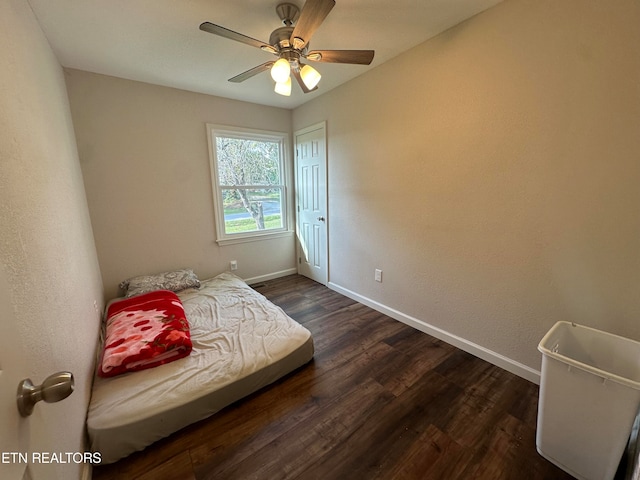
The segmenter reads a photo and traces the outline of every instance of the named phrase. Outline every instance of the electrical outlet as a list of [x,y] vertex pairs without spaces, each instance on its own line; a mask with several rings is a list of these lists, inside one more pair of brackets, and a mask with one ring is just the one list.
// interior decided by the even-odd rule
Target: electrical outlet
[[374,279],[378,282],[382,282],[382,270],[380,269],[375,269]]
[[230,260],[230,270],[233,271],[237,270],[238,266],[238,265],[236,260],[232,260],[231,262]]

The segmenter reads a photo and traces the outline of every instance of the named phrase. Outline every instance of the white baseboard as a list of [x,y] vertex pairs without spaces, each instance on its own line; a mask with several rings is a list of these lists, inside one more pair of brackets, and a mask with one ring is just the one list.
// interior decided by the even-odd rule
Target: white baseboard
[[84,463],[83,466],[81,473],[81,480],[91,480],[92,478],[92,464],[88,463]]
[[250,285],[286,276],[296,274],[298,270],[295,268],[280,271],[260,276],[244,279],[245,282]]
[[540,371],[531,368],[523,364],[472,342],[414,317],[405,314],[399,311],[331,282],[328,285],[329,288],[390,317],[452,345],[536,384],[540,384]]

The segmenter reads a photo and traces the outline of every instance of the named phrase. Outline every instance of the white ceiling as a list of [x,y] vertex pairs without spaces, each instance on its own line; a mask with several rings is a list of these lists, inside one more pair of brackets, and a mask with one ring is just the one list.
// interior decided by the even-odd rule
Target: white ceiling
[[[268,43],[271,31],[282,26],[274,8],[284,0],[28,0],[60,63],[66,67],[261,104],[287,108],[294,108],[371,69],[503,0],[336,0],[336,5],[310,41],[311,49],[375,49],[375,58],[370,66],[318,63],[312,64],[323,76],[317,91],[305,95],[294,82],[292,96],[284,97],[273,92],[273,82],[266,71],[242,83],[230,83],[228,79],[275,57],[256,48],[199,30],[200,23],[208,21]],[[304,0],[285,0],[302,7]]]

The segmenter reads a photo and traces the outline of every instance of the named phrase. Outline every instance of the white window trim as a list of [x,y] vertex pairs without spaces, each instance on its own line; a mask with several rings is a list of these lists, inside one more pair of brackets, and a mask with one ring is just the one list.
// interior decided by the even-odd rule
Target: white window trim
[[[216,231],[216,241],[220,246],[293,236],[291,207],[292,203],[290,196],[292,182],[291,175],[290,144],[288,132],[270,131],[253,129],[206,123],[209,149],[211,179],[213,196],[214,216]],[[219,180],[217,164],[217,153],[215,137],[224,136],[237,138],[260,139],[279,142],[282,157],[281,172],[281,177],[283,181],[282,203],[283,227],[278,229],[229,234],[225,233],[224,211],[222,201],[222,191]]]

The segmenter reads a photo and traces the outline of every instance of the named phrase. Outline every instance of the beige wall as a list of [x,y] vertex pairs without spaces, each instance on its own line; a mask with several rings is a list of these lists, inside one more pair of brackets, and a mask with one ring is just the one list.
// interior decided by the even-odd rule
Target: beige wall
[[[640,258],[636,251],[639,228],[639,107],[638,3],[630,0],[610,4],[595,0],[540,1],[509,0],[292,112],[282,110],[70,70],[67,79],[81,163],[107,298],[116,294],[116,283],[128,276],[190,265],[203,278],[227,269],[230,259],[238,259],[240,276],[254,278],[295,268],[293,239],[218,247],[215,241],[205,122],[289,131],[328,120],[329,187],[330,285],[412,323],[534,379],[541,359],[535,345],[556,320],[572,320],[640,340],[639,312]],[[384,283],[373,282],[373,269],[384,269]]]
[[191,267],[203,279],[229,269],[229,260],[238,260],[238,275],[246,279],[271,275],[284,271],[295,271],[294,237],[219,247],[216,242],[206,123],[213,123],[250,128],[289,132],[291,128],[291,111],[263,106],[68,69],[66,76],[83,174],[106,295],[110,298],[116,295],[118,282],[131,276],[154,273],[177,268]]
[[[10,303],[0,305],[2,312],[11,312],[0,320],[7,323],[14,316],[17,325],[5,325],[16,332],[17,338],[7,339],[16,345],[22,353],[17,357],[6,358],[7,350],[3,351],[2,374],[32,379],[37,385],[55,371],[70,370],[75,376],[75,390],[70,397],[57,404],[38,404],[32,416],[19,422],[32,452],[78,452],[84,449],[84,421],[90,393],[103,293],[62,69],[54,56],[27,3],[22,0],[0,1],[0,184],[0,278],[8,284],[9,292],[3,291],[2,297]],[[82,464],[34,464],[28,467],[32,479],[65,479],[80,478]],[[0,464],[0,478],[5,477]],[[13,392],[18,383],[10,387]]]
[[[503,356],[518,372],[533,379],[540,366],[539,340],[555,321],[570,320],[640,340],[640,3],[634,0],[607,2],[596,0],[509,0],[487,11],[305,105],[293,111],[294,130],[326,119],[328,128],[330,263],[331,283],[383,308],[395,309],[398,317],[438,328],[476,350],[488,349],[489,358]],[[384,283],[374,283],[374,268],[384,269]]]

